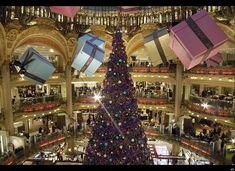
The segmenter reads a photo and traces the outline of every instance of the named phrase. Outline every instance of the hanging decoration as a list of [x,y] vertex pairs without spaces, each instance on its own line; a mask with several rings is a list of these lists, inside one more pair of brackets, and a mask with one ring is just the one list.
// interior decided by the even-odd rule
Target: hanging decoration
[[198,12],[184,21],[181,22],[175,26],[171,28],[170,38],[169,43],[170,48],[171,48],[182,63],[186,69],[190,69],[199,64],[209,59],[217,54],[222,44],[224,44],[228,38],[227,36],[219,27],[206,11],[203,10]]
[[17,73],[21,75],[22,77],[23,78],[32,82],[36,84],[40,84],[40,85],[44,84],[53,73],[55,71],[55,67],[44,57],[35,50],[32,48],[30,48],[26,50],[26,52],[21,56],[22,57],[18,60],[13,61],[13,65],[17,71]]

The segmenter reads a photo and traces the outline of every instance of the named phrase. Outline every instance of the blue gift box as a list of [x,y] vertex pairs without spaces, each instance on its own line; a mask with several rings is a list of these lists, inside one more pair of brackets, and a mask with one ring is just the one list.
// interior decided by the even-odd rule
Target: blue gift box
[[89,41],[101,48],[104,48],[105,41],[89,33],[87,34],[86,34],[80,37],[79,40],[81,42],[86,43],[84,42]]
[[37,51],[32,48],[30,48],[20,57],[19,61],[21,64],[19,74],[22,74],[24,79],[31,81],[34,83],[43,85],[53,73],[55,71],[55,67],[44,57],[37,52]]
[[72,66],[72,67],[81,72],[83,72],[88,76],[89,76],[93,75],[100,66],[102,64],[105,52],[104,51],[104,50],[89,41],[85,41],[85,43],[80,43],[78,46],[77,52],[73,61]]

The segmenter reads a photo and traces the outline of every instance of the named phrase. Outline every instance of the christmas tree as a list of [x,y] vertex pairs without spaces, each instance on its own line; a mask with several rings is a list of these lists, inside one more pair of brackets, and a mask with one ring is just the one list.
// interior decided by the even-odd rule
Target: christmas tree
[[84,160],[84,164],[95,165],[141,165],[152,164],[152,162],[147,144],[147,140],[142,127],[140,117],[137,112],[138,108],[137,104],[137,100],[135,97],[135,90],[131,76],[128,70],[127,61],[127,56],[125,50],[124,42],[122,39],[122,33],[118,29],[114,35],[112,42],[113,49],[108,62],[106,75],[103,83],[104,87],[101,93],[103,98],[99,101],[100,105],[97,109],[97,113],[94,124],[92,127],[92,133],[86,150],[86,154]]

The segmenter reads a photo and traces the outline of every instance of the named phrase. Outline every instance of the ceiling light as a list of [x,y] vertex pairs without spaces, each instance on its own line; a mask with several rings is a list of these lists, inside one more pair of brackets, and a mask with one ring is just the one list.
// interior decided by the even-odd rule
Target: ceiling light
[[201,104],[202,108],[203,106],[205,110],[208,106],[208,104],[207,103],[205,103]]
[[96,101],[100,100],[101,97],[100,94],[95,94],[94,98]]
[[49,52],[53,53],[54,51],[54,49],[50,49]]

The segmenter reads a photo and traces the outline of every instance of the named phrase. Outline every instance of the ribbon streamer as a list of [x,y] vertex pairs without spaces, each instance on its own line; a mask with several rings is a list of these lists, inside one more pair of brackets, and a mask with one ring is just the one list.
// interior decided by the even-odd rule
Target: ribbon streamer
[[93,48],[93,49],[90,56],[84,65],[81,69],[81,72],[84,72],[88,67],[91,63],[95,57],[95,54],[97,50],[99,50],[97,46],[98,45],[91,44],[88,40],[87,42],[88,44],[94,47]]
[[163,49],[160,43],[159,38],[158,32],[157,32],[153,33],[153,35],[154,41],[156,45],[160,56],[163,63],[166,64],[167,62],[167,60]]
[[204,55],[204,56],[201,61],[202,62],[206,59],[212,50],[214,45],[213,44],[207,36],[201,29],[194,20],[190,17],[186,20],[187,25],[191,28],[191,29],[204,45],[208,50],[207,51]]

